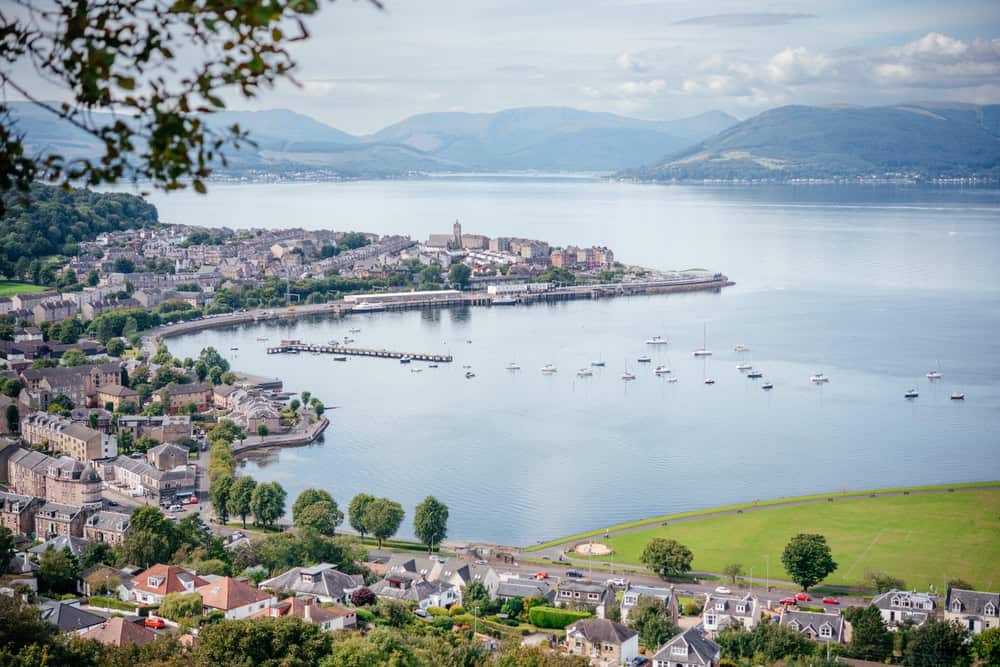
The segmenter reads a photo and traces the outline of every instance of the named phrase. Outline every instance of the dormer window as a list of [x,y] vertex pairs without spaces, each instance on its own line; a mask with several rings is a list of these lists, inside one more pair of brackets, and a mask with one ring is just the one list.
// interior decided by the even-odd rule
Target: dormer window
[[746,611],[746,607],[745,603],[742,603],[737,605],[737,612],[740,613],[745,613]]
[[715,605],[715,609],[718,610],[724,610],[725,608],[725,603],[723,602],[716,602]]
[[962,609],[962,605],[960,601],[959,600],[955,600],[952,604],[952,611],[955,613],[960,613]]
[[985,605],[984,610],[984,614],[988,616],[993,616],[997,615],[997,610],[991,601]]
[[151,576],[147,578],[147,583],[150,587],[155,588],[159,587],[163,582],[164,578],[160,576]]
[[824,638],[828,638],[832,637],[832,630],[830,626],[825,624],[819,628],[819,636]]
[[896,607],[900,607],[901,605],[900,598],[897,596],[895,596],[891,598],[891,606]]
[[797,621],[793,620],[787,626],[794,630],[798,630],[800,627],[799,623]]
[[677,645],[671,646],[670,651],[670,655],[684,656],[688,656],[688,647],[682,643]]

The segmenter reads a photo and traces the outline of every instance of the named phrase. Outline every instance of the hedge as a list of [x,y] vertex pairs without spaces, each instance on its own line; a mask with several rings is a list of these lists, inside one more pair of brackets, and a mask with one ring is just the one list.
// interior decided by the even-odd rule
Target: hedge
[[132,612],[134,614],[139,612],[141,606],[136,604],[122,601],[116,598],[108,598],[101,596],[91,596],[88,601],[89,605],[98,608],[109,608]]
[[555,608],[551,607],[536,606],[529,609],[529,617],[532,624],[539,628],[552,629],[563,629],[568,625],[576,621],[591,617],[589,612]]
[[448,616],[450,612],[446,609],[441,607],[430,606],[426,610],[430,615],[435,617],[442,616]]

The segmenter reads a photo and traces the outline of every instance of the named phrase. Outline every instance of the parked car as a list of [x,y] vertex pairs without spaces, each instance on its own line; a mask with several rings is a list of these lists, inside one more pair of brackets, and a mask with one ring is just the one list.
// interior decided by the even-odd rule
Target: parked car
[[609,579],[607,583],[612,586],[620,587],[624,588],[627,584],[626,579],[619,577]]
[[835,605],[839,605],[840,603],[841,602],[837,599],[829,596],[822,598],[822,602],[825,604]]
[[548,579],[549,576],[547,572],[541,571],[532,575],[534,579],[539,580],[543,580]]
[[176,504],[174,504],[169,507],[169,511],[172,512],[184,512],[185,510],[182,505]]
[[429,616],[429,614],[426,610],[421,608],[418,608],[414,610],[414,614],[420,617],[421,617],[425,618]]
[[715,592],[720,594],[727,595],[732,593],[732,591],[728,588],[724,586],[719,586],[715,588]]
[[157,629],[162,629],[166,627],[166,624],[163,619],[155,616],[150,616],[145,619],[144,624],[147,627]]
[[805,602],[806,601],[811,601],[812,599],[808,594],[804,593],[799,593],[794,596],[796,600]]
[[479,559],[481,560],[476,560],[475,563],[477,565],[488,565],[488,561],[487,560]]
[[568,570],[564,573],[566,577],[575,578],[584,578],[584,574],[578,571],[574,570]]
[[630,667],[640,667],[649,663],[649,659],[643,656],[635,656],[630,663]]
[[792,605],[796,604],[796,598],[794,597],[787,597],[782,599],[781,600],[780,598],[779,603],[785,605]]
[[198,500],[197,496],[191,496],[190,498],[186,500],[186,503],[190,505],[197,504],[198,504],[199,500]]

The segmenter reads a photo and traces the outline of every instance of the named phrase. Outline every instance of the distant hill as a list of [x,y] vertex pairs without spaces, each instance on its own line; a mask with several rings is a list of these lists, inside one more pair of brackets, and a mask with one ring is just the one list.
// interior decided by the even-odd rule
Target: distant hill
[[[227,152],[229,167],[217,171],[235,173],[254,171],[281,173],[309,170],[321,170],[349,177],[381,177],[423,172],[488,171],[613,171],[636,167],[682,149],[735,124],[738,120],[718,111],[673,121],[646,121],[605,113],[595,113],[566,108],[534,107],[490,113],[432,113],[413,116],[369,136],[358,137],[329,126],[304,115],[286,110],[249,112],[227,111],[207,116],[207,123],[218,130],[235,123],[248,131],[256,146]],[[28,103],[12,103],[12,110],[31,150],[54,150],[70,157],[92,156],[101,146],[86,133]],[[108,114],[94,114],[98,121],[104,117]]]
[[763,112],[691,147],[674,153],[645,167],[622,174],[650,180],[757,179],[784,180],[796,178],[858,178],[904,174],[921,178],[1000,177],[1000,105],[977,106],[973,105],[921,103],[881,107],[828,107],[786,106]]

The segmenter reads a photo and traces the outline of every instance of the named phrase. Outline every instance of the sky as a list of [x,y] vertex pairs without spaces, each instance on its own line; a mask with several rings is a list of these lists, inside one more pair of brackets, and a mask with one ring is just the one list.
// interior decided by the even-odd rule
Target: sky
[[1000,0],[852,0],[799,2],[674,0],[384,0],[381,12],[364,0],[321,1],[322,10],[307,21],[311,38],[293,47],[300,86],[284,83],[249,102],[233,94],[226,97],[230,109],[289,108],[355,134],[370,133],[413,114],[436,111],[490,111],[523,106],[566,106],[651,119],[675,119],[717,109],[744,118],[782,104],[887,104],[912,101],[1000,102]]

